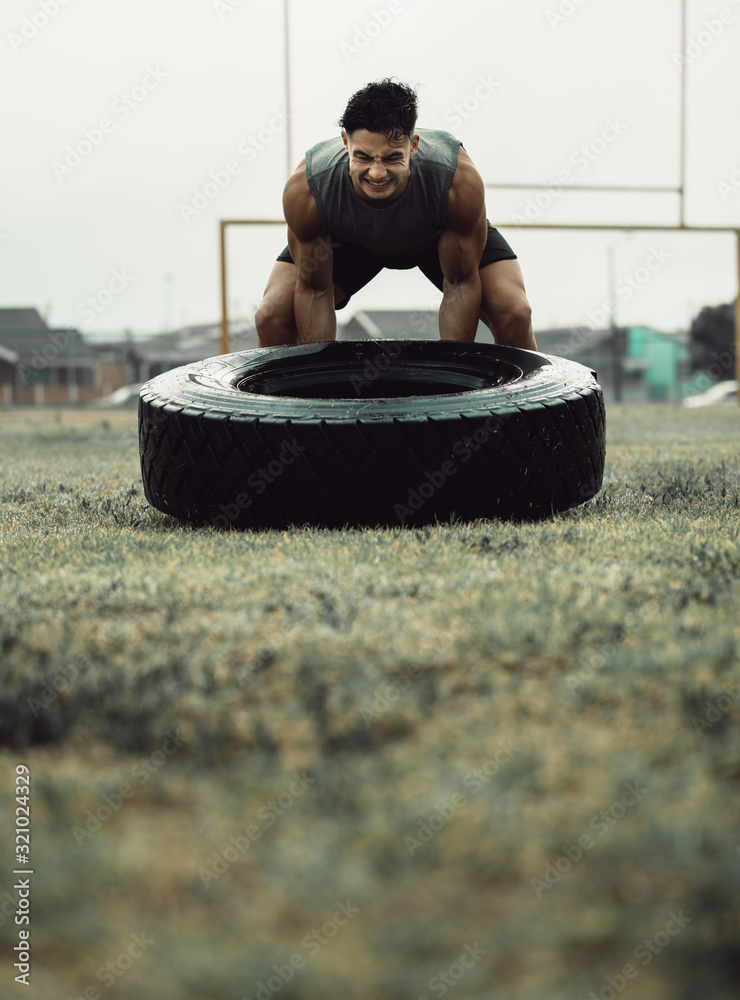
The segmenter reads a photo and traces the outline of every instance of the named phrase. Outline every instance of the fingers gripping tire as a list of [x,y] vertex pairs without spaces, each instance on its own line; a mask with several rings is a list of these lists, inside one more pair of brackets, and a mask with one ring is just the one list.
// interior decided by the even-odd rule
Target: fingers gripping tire
[[605,418],[602,392],[590,368],[545,354],[484,344],[400,340],[335,342],[255,350],[216,357],[164,373],[142,386],[139,404],[139,437],[143,484],[147,499],[158,510],[195,523],[238,528],[284,528],[292,523],[325,526],[416,525],[442,520],[486,518],[535,519],[574,507],[596,494],[602,485],[605,453]]

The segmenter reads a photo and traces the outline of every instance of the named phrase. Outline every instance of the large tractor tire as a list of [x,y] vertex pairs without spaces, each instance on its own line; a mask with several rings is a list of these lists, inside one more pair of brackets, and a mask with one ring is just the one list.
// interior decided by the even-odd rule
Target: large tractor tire
[[226,528],[279,528],[303,524],[329,527],[420,524],[482,518],[537,519],[577,506],[597,493],[602,483],[605,453],[605,421],[603,397],[594,372],[574,362],[534,352],[486,344],[391,340],[333,342],[247,351],[217,357],[169,371],[144,384],[140,394],[139,429],[142,474],[146,497],[158,510],[192,522]]

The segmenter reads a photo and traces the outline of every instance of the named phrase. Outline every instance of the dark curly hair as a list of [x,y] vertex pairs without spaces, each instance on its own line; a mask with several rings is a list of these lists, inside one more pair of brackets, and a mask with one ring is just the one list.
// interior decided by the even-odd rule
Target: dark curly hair
[[390,143],[400,143],[406,138],[413,138],[418,109],[417,104],[417,95],[415,90],[390,78],[386,78],[380,81],[369,83],[350,98],[343,114],[338,123],[348,135],[360,128],[375,133],[382,133]]

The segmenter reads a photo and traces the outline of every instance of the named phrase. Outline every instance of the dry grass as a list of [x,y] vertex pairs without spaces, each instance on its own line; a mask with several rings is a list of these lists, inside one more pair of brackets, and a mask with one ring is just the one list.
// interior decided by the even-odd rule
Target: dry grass
[[[227,533],[185,526],[147,507],[140,487],[134,413],[12,410],[1,413],[0,722],[4,860],[2,883],[3,996],[45,999],[99,995],[164,1000],[347,1000],[406,1000],[450,994],[457,1000],[569,1000],[622,993],[631,1000],[728,1000],[738,994],[740,843],[736,822],[740,758],[740,627],[740,448],[736,408],[695,411],[659,407],[608,411],[607,481],[601,494],[577,510],[539,524],[476,523],[414,530]],[[32,990],[13,983],[14,906],[11,809],[14,767],[28,764],[33,782]],[[130,962],[127,951],[136,933],[154,942]]]

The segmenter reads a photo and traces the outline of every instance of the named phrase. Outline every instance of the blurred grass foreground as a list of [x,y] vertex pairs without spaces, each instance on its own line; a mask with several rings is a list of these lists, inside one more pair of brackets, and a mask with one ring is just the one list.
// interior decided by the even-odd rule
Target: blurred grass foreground
[[[538,524],[483,522],[418,529],[240,533],[191,528],[147,506],[139,478],[135,415],[130,412],[7,410],[1,414],[0,581],[2,859],[0,891],[3,997],[189,1000],[414,1000],[448,995],[456,1000],[699,1000],[740,996],[740,831],[738,824],[740,685],[740,441],[737,409],[610,408],[605,489],[584,506]],[[14,784],[19,763],[29,766],[31,787],[31,990],[15,981]]]

